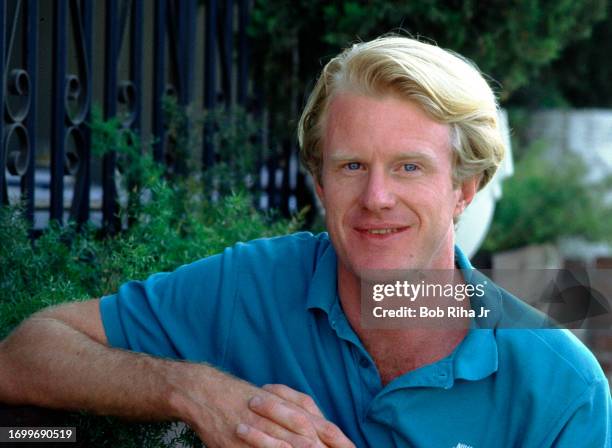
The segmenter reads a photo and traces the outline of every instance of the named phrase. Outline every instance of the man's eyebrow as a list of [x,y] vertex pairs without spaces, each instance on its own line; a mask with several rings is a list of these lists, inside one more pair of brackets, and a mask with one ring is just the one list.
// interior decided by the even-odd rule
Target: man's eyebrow
[[413,160],[434,161],[435,157],[428,152],[415,150],[416,151],[404,151],[399,153],[394,156],[394,160],[402,160],[406,159]]
[[348,161],[357,160],[361,158],[356,155],[351,153],[340,151],[336,152],[335,152],[330,155],[330,160],[335,162],[342,161]]
[[[402,160],[407,159],[412,160],[435,161],[435,157],[433,157],[429,152],[416,150],[414,151],[403,151],[394,155],[393,160]],[[350,161],[358,161],[363,159],[362,157],[356,154],[348,152],[342,151],[332,152],[329,157],[331,161],[337,162]]]

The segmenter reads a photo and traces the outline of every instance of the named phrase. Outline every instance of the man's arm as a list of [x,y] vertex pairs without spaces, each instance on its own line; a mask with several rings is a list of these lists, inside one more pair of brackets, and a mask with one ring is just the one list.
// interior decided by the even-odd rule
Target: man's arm
[[174,371],[189,368],[176,363],[107,347],[107,342],[99,311],[99,300],[95,299],[84,302],[77,302],[42,310],[25,321],[0,344],[0,401],[15,404],[32,404],[47,407],[69,409],[83,409],[102,414],[111,414],[137,418],[173,418],[175,410],[169,408],[173,395],[171,378]]
[[[10,404],[28,404],[54,408],[87,410],[95,413],[150,420],[181,420],[187,422],[208,446],[244,446],[236,430],[240,423],[259,428],[277,440],[296,441],[289,446],[298,446],[303,436],[249,410],[249,400],[256,396],[282,401],[271,393],[205,365],[156,358],[146,355],[108,347],[99,310],[99,300],[95,299],[85,302],[77,302],[42,310],[25,321],[0,344],[0,401]],[[346,446],[347,439],[339,432],[339,442],[328,446]]]

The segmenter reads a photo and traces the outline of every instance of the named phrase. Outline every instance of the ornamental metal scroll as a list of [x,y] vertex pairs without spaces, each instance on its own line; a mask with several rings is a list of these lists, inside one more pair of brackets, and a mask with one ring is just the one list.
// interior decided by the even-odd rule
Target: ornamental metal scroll
[[32,214],[32,194],[28,195],[28,191],[33,193],[33,178],[32,167],[33,151],[30,137],[33,120],[31,120],[33,96],[32,80],[30,72],[33,59],[27,57],[35,50],[35,42],[28,32],[33,20],[28,16],[36,12],[31,2],[20,0],[13,3],[12,11],[8,11],[7,4],[3,5],[0,16],[8,33],[3,36],[6,41],[6,49],[2,55],[2,77],[3,81],[1,98],[3,122],[0,128],[0,142],[2,146],[2,158],[0,166],[2,170],[0,190],[2,204],[8,204],[12,201],[8,191],[7,173],[20,178],[20,195],[27,198],[28,215]]
[[[51,150],[51,195],[50,218],[62,222],[64,213],[64,176],[74,176],[75,181],[71,197],[70,219],[80,222],[86,221],[89,216],[89,163],[90,159],[89,148],[90,135],[86,123],[91,107],[91,0],[57,0],[54,4],[54,22],[53,87],[51,130],[52,139]],[[74,45],[74,51],[69,54],[67,42],[70,37]],[[72,72],[68,71],[68,55],[72,56]]]
[[[141,120],[142,86],[143,40],[142,32],[143,24],[143,0],[125,0],[121,2],[110,0],[106,5],[105,36],[106,54],[104,72],[105,79],[104,86],[104,115],[106,120],[117,116],[121,125],[121,132],[128,134],[125,138],[130,139],[130,132],[140,133]],[[107,231],[113,233],[119,230],[121,225],[118,218],[119,200],[119,187],[116,174],[116,159],[124,155],[113,153],[105,154],[103,162],[103,222]],[[128,61],[128,77],[123,77],[119,79],[121,55],[127,51],[130,55],[124,59]]]
[[[91,80],[90,57],[91,50],[88,51],[88,44],[86,32],[84,7],[91,7],[90,3],[77,0],[71,0],[70,7],[72,37],[75,44],[75,59],[77,64],[78,74],[70,73],[65,76],[64,103],[65,112],[64,155],[64,174],[75,176],[75,181],[70,211],[71,219],[81,222],[87,219],[89,215],[89,172],[90,168],[89,137],[89,130],[86,125],[85,121],[91,109]],[[88,30],[91,33],[91,26],[87,26]]]
[[119,30],[118,49],[115,64],[118,65],[124,47],[126,31],[129,28],[129,79],[122,79],[117,81],[116,98],[118,108],[117,114],[124,129],[133,129],[138,131],[140,127],[140,108],[142,93],[142,35],[143,9],[142,0],[125,0],[121,5],[119,21]]

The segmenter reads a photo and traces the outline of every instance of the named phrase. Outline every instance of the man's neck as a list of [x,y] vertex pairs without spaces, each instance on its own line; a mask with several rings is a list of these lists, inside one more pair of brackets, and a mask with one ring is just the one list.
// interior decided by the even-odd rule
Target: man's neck
[[[338,293],[343,310],[350,324],[376,363],[383,385],[387,384],[395,378],[410,371],[435,362],[449,355],[459,344],[468,332],[467,325],[462,328],[434,329],[416,326],[408,329],[364,329],[361,324],[361,282],[358,276],[346,268],[339,260],[338,267]],[[469,302],[465,301],[464,306],[469,307]]]

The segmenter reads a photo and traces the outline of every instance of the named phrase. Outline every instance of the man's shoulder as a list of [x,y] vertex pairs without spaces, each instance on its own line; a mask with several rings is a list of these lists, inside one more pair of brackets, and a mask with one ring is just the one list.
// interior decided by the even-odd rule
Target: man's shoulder
[[577,386],[591,384],[604,378],[605,376],[595,356],[577,336],[569,330],[560,328],[551,328],[554,322],[545,314],[496,285],[496,290],[499,295],[499,304],[500,318],[496,325],[495,331],[501,357],[506,356],[511,366],[517,366],[525,369],[531,375],[546,378],[553,374],[559,377],[565,375],[568,379],[572,378]]
[[301,232],[288,235],[269,238],[262,238],[246,242],[240,242],[229,248],[223,253],[223,258],[228,261],[232,272],[236,273],[241,285],[249,285],[253,283],[271,285],[287,285],[297,282],[308,282],[319,268],[321,260],[333,250],[327,232],[316,235],[307,232]]
[[[573,384],[577,389],[585,388],[594,383],[603,380],[605,376],[597,360],[590,350],[571,331],[564,329],[497,329],[496,333],[501,367],[505,366],[516,373],[524,373],[532,381],[539,377],[544,385],[553,378],[566,380],[565,385]],[[552,387],[552,382],[547,384]]]
[[226,281],[232,284],[251,285],[253,281],[257,282],[261,280],[267,283],[274,281],[290,281],[296,278],[309,278],[316,269],[320,258],[331,246],[327,232],[316,235],[306,232],[300,232],[288,235],[256,239],[244,242],[239,242],[227,247],[221,252],[181,266],[173,274],[161,273],[153,275],[149,280],[156,282],[166,279],[184,284],[195,285],[202,285],[201,278],[207,278],[206,284],[210,286],[214,278],[219,285]]
[[294,261],[309,262],[316,262],[323,252],[329,248],[331,244],[327,233],[322,233],[315,235],[309,232],[299,232],[292,234],[273,237],[256,239],[248,242],[238,242],[232,249],[242,259],[246,261],[252,260],[259,263],[263,261],[281,261],[285,263]]

